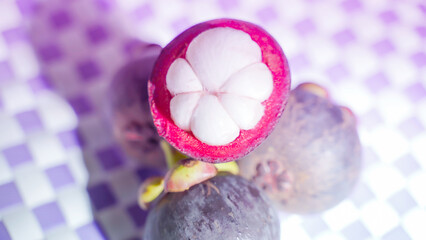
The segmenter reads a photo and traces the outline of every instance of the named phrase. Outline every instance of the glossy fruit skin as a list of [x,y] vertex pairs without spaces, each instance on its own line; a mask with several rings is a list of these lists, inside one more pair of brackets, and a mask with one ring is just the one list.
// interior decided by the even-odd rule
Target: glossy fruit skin
[[129,157],[145,163],[152,166],[165,166],[165,159],[158,160],[158,156],[162,156],[161,149],[159,145],[160,138],[153,123],[148,98],[147,83],[153,68],[155,62],[161,50],[161,46],[144,43],[140,43],[139,55],[121,68],[115,75],[109,87],[107,95],[108,109],[108,114],[112,127],[114,136]]
[[242,175],[256,184],[263,189],[278,208],[291,213],[307,214],[320,212],[334,206],[348,196],[359,178],[361,167],[361,146],[356,128],[356,120],[353,114],[346,108],[334,105],[329,99],[319,96],[298,87],[292,91],[285,111],[274,131],[262,145],[246,157],[239,161]]
[[207,181],[218,189],[219,193],[213,188],[207,185],[206,182],[193,186],[189,190],[178,193],[169,193],[163,197],[149,213],[145,227],[143,240],[173,240],[180,239],[203,240],[276,240],[280,238],[279,221],[275,212],[262,192],[256,187],[248,181],[236,175],[219,175]]
[[[212,163],[218,163],[227,162],[239,159],[246,155],[254,149],[270,134],[282,113],[285,107],[290,90],[290,71],[286,57],[279,44],[272,36],[259,26],[248,22],[232,19],[217,19],[200,23],[186,30],[178,36],[164,48],[155,65],[153,71],[148,87],[152,114],[154,119],[154,123],[157,128],[159,135],[166,139],[172,146],[181,152],[195,159]],[[170,103],[172,96],[166,86],[166,75],[169,68],[175,59],[185,56],[189,43],[202,32],[217,27],[227,27],[243,31],[249,34],[254,42],[258,44],[262,52],[262,62],[267,65],[272,74],[274,87],[271,96],[263,102],[265,109],[265,113],[258,123],[255,128],[248,130],[241,130],[239,136],[232,142],[226,145],[220,146],[214,146],[204,143],[199,140],[190,132],[185,131],[174,124],[170,112]]]

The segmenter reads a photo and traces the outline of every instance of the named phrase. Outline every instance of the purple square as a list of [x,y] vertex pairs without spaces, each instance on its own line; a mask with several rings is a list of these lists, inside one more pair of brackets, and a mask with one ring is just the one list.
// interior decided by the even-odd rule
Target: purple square
[[111,170],[116,169],[122,166],[124,162],[122,152],[115,146],[110,146],[112,147],[108,147],[98,150],[97,152],[97,156],[99,161],[103,168],[103,169],[108,171]]
[[347,227],[342,230],[343,235],[349,240],[354,240],[365,239],[371,236],[370,232],[368,231],[362,222],[358,221],[356,221]]
[[416,66],[420,68],[421,67],[422,67],[426,66],[426,53],[424,52],[420,52],[413,54],[411,57],[412,60]]
[[36,130],[39,130],[43,128],[43,125],[39,117],[38,113],[34,110],[29,110],[31,111],[22,112],[15,115],[15,117],[21,126],[22,129],[27,133],[32,132]]
[[347,12],[354,12],[359,10],[363,7],[360,1],[358,0],[347,0],[343,2],[342,1],[341,5],[343,9]]
[[418,34],[419,34],[421,38],[426,38],[426,26],[420,26],[416,27],[416,30]]
[[413,198],[407,191],[407,190],[404,189],[400,191],[391,196],[388,200],[389,202],[393,207],[401,216],[413,208],[417,206],[416,202]]
[[22,200],[17,188],[16,187],[13,181],[12,182],[1,185],[0,186],[0,210],[4,209],[11,206],[21,203],[22,203]]
[[101,230],[96,223],[93,222],[76,229],[76,231],[78,235],[81,240],[104,240],[106,239],[103,235]]
[[109,36],[107,31],[102,25],[98,24],[96,25],[95,25],[88,27],[86,31],[86,35],[89,40],[92,44],[98,44],[107,40]]
[[137,170],[136,173],[140,181],[141,182],[145,181],[147,178],[152,177],[159,176],[163,176],[163,174],[159,169],[147,167],[142,167]]
[[344,79],[349,76],[349,72],[345,66],[345,65],[342,64],[340,63],[336,65],[331,67],[326,70],[327,74],[329,77],[333,82],[337,82]]
[[11,44],[15,43],[16,42],[20,42],[27,41],[28,39],[26,32],[23,26],[21,26],[13,28],[3,31],[3,36],[6,41],[6,43]]
[[0,221],[0,239],[3,240],[11,240],[11,238],[6,228],[3,223],[3,222]]
[[368,186],[362,183],[359,183],[351,194],[350,199],[354,204],[355,206],[359,208],[363,206],[365,204],[369,202],[373,199],[375,198],[375,196]]
[[303,227],[309,235],[310,237],[314,237],[321,233],[322,232],[328,229],[328,227],[327,225],[321,217],[317,216],[306,216],[302,224]]
[[353,32],[349,29],[345,29],[335,34],[333,37],[334,40],[338,45],[343,46],[356,40],[356,37]]
[[373,149],[374,148],[368,147],[363,147],[362,153],[362,157],[364,165],[364,167],[367,167],[369,165],[380,162],[380,160],[377,154]]
[[380,239],[383,240],[412,240],[412,239],[405,231],[401,226],[398,226],[387,233]]
[[390,85],[388,80],[384,73],[378,73],[368,78],[365,82],[365,83],[370,90],[374,93],[378,92],[386,87]]
[[368,128],[368,129],[372,129],[378,125],[379,124],[383,123],[383,119],[379,112],[376,110],[371,110],[359,118],[362,126]]
[[14,79],[14,75],[13,71],[8,62],[4,61],[1,61],[0,64],[0,83],[5,82],[12,81],[10,80]]
[[312,20],[309,18],[303,20],[299,22],[297,22],[294,26],[294,27],[299,34],[299,35],[304,36],[315,31],[316,29],[316,27]]
[[76,113],[77,115],[81,116],[85,114],[90,113],[93,109],[92,105],[89,100],[84,96],[75,96],[69,99],[68,100],[68,101]]
[[71,130],[58,133],[57,136],[60,141],[64,147],[65,148],[67,149],[75,147],[82,146],[83,144],[82,140],[77,130],[73,129],[75,130]]
[[299,71],[303,71],[307,68],[310,67],[311,64],[308,58],[303,54],[299,54],[291,58],[289,62],[290,66],[290,69],[294,70],[295,72]]
[[61,165],[50,168],[45,170],[46,174],[48,177],[52,185],[55,189],[58,189],[64,186],[66,186],[75,182],[74,178],[67,165],[65,164]]
[[78,63],[76,67],[81,79],[84,81],[88,81],[92,80],[100,75],[100,70],[98,66],[94,61],[90,60],[88,60]]
[[139,204],[133,204],[127,208],[127,211],[136,227],[140,227],[144,225],[147,217],[148,212],[141,209],[138,205]]
[[38,207],[33,210],[33,211],[39,222],[43,230],[47,230],[59,225],[65,223],[65,221],[60,209],[55,201]]
[[40,47],[38,51],[40,57],[42,61],[46,62],[46,63],[58,60],[62,58],[63,56],[63,54],[60,48],[56,45],[52,43],[53,44],[50,44]]
[[373,47],[374,51],[380,56],[383,56],[395,50],[395,48],[393,44],[387,39],[380,41],[374,44]]
[[409,154],[406,155],[398,159],[395,163],[395,165],[404,176],[409,176],[417,171],[419,171],[421,168],[419,164],[413,156]]
[[398,21],[398,17],[394,11],[392,11],[388,10],[390,11],[385,11],[381,13],[380,14],[379,16],[382,20],[383,21],[387,24],[393,23],[397,21]]
[[426,14],[426,5],[420,4],[417,5],[420,10],[425,14]]
[[36,12],[39,8],[39,3],[38,1],[26,0],[16,0],[17,7],[18,7],[21,13],[25,16],[29,16]]
[[139,21],[141,20],[145,20],[153,16],[154,15],[153,12],[151,4],[147,3],[147,4],[142,5],[134,10],[132,14],[134,16],[135,20]]
[[59,30],[65,29],[65,28],[70,26],[72,21],[70,16],[66,10],[61,9],[54,12],[50,15],[50,21],[51,25],[54,29]]
[[88,192],[92,202],[96,210],[99,211],[106,208],[114,205],[117,201],[110,188],[106,183],[100,183],[100,184],[89,187],[88,188]]
[[47,90],[51,89],[51,85],[45,76],[39,76],[28,80],[28,84],[32,90],[35,94],[42,92],[45,90]]
[[405,136],[406,137],[410,139],[424,132],[425,129],[421,122],[415,117],[413,117],[406,120],[399,125],[399,128],[401,131]]
[[275,8],[277,8],[274,6],[267,6],[257,11],[257,17],[263,22],[268,22],[277,19],[278,14],[277,13]]
[[97,7],[102,11],[108,12],[107,11],[111,10],[114,4],[112,0],[96,0],[95,2]]
[[239,4],[239,1],[237,0],[217,0],[217,3],[220,8],[224,11],[229,11],[238,8]]
[[5,157],[10,167],[15,167],[24,163],[28,162],[32,160],[32,157],[30,152],[28,148],[25,144],[20,144],[22,145],[18,145],[11,147],[7,148],[3,150],[3,154]]
[[421,100],[426,97],[426,90],[421,82],[418,82],[410,86],[405,89],[405,94],[411,101],[416,102],[420,101]]
[[356,39],[354,33],[349,29],[345,29],[333,35],[333,38],[336,43],[341,46],[347,45],[348,43],[352,42]]

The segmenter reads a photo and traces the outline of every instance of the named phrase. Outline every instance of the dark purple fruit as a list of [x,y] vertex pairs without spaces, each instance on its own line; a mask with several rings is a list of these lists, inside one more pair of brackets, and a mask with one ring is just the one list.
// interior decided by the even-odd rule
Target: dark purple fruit
[[107,96],[108,98],[111,118],[114,136],[123,148],[126,153],[132,158],[140,160],[151,165],[158,166],[164,164],[164,161],[148,160],[147,155],[155,152],[160,153],[161,151],[159,144],[160,138],[153,123],[148,99],[147,84],[149,78],[154,64],[161,50],[160,46],[141,43],[139,49],[135,49],[140,51],[139,56],[120,69],[115,76],[112,82]]
[[291,92],[287,107],[278,125],[266,141],[258,148],[245,158],[239,161],[242,175],[253,182],[264,191],[280,209],[294,213],[312,213],[319,212],[334,206],[345,198],[353,188],[359,175],[361,167],[361,147],[356,128],[356,121],[354,116],[348,108],[337,106],[331,103],[325,90],[321,87],[310,82],[299,86]]
[[151,210],[148,216],[144,232],[144,240],[220,240],[278,240],[280,235],[279,221],[275,212],[261,191],[248,181],[241,177],[234,175],[220,175],[192,187],[187,191],[175,193],[168,193],[158,201],[157,205]]

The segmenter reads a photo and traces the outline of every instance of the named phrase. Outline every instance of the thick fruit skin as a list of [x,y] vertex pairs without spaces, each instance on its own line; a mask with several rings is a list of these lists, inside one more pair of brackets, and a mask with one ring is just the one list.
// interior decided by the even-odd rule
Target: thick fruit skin
[[[157,128],[159,135],[163,137],[174,147],[183,153],[195,159],[213,163],[219,163],[232,161],[241,158],[246,155],[258,146],[270,133],[284,110],[290,90],[290,74],[287,60],[279,44],[262,28],[254,24],[238,20],[230,19],[218,19],[198,24],[186,30],[165,47],[159,57],[155,65],[148,87],[152,114],[154,119],[154,123]],[[258,44],[262,52],[262,62],[267,65],[272,74],[274,87],[273,91],[269,99],[264,102],[265,110],[264,115],[258,123],[255,128],[248,130],[241,130],[240,135],[232,142],[226,145],[220,146],[211,146],[200,141],[190,132],[186,132],[175,125],[171,117],[170,110],[170,101],[172,97],[166,86],[166,75],[170,66],[175,59],[185,56],[189,43],[197,36],[204,31],[217,27],[228,27],[246,32],[251,36],[252,40]]]
[[334,206],[345,198],[353,188],[359,176],[361,167],[361,147],[356,128],[355,118],[351,112],[344,108],[332,104],[329,100],[297,87],[291,93],[287,107],[279,123],[266,141],[258,148],[239,162],[243,176],[251,180],[264,190],[274,203],[281,209],[288,212],[306,214],[319,212]]
[[159,161],[157,156],[152,158],[152,162],[147,156],[153,154],[161,153],[161,149],[159,145],[160,138],[153,123],[148,98],[147,83],[155,62],[162,48],[157,45],[149,45],[144,47],[140,56],[130,62],[121,68],[115,75],[108,90],[108,111],[110,116],[113,132],[115,137],[129,157],[138,160],[153,166],[165,166],[165,161]]
[[205,182],[192,187],[187,191],[176,193],[169,193],[165,195],[149,213],[145,227],[144,234],[144,240],[175,240],[179,239],[204,240],[276,240],[280,237],[279,222],[276,213],[271,207],[261,191],[247,180],[235,175],[219,175],[207,181],[218,189],[219,193]]

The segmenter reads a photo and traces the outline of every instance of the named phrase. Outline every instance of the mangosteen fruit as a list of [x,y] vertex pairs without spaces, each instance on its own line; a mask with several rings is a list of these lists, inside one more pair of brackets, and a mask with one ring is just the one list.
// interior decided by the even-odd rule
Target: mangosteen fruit
[[162,51],[155,64],[148,86],[152,115],[159,134],[174,147],[183,153],[198,160],[214,163],[228,162],[241,158],[258,146],[270,133],[284,110],[290,89],[290,75],[287,60],[281,48],[271,35],[255,24],[233,19],[218,19],[198,24],[188,29],[171,41]]
[[264,190],[274,204],[284,211],[302,214],[315,213],[331,208],[343,200],[351,191],[354,187],[360,174],[361,166],[361,146],[356,127],[356,118],[349,108],[338,106],[331,102],[325,89],[317,84],[305,83],[292,90],[284,113],[275,129],[264,143],[244,158],[238,161],[242,175]]
[[154,206],[150,211],[146,221],[143,239],[148,240],[253,240],[276,240],[280,238],[280,226],[276,211],[272,208],[264,194],[253,184],[240,176],[224,173],[197,184],[182,192],[168,192],[157,200]]

